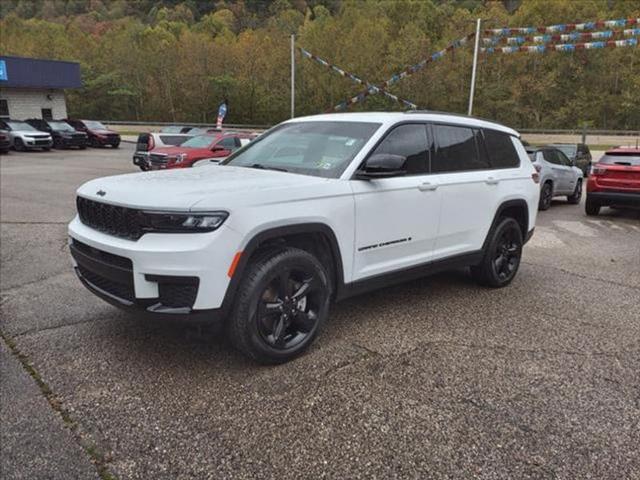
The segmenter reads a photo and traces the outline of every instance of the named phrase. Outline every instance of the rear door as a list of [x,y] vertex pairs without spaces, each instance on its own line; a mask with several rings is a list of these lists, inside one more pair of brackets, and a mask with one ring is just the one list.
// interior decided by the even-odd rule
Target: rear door
[[403,269],[428,262],[431,258],[438,229],[440,206],[440,190],[429,172],[429,163],[432,141],[428,134],[428,126],[422,122],[395,126],[371,153],[390,153],[406,157],[404,173],[395,177],[365,180],[350,180],[355,201],[355,240],[353,273],[355,280]]
[[439,233],[434,250],[434,260],[480,250],[496,211],[501,178],[498,172],[492,171],[482,141],[482,130],[456,125],[434,124],[432,128],[436,146],[434,158],[431,163],[432,179],[438,186],[442,199]]
[[543,153],[545,161],[549,164],[554,185],[554,194],[558,195],[559,194],[566,193],[568,188],[568,178],[565,166],[563,166],[556,149],[545,149]]

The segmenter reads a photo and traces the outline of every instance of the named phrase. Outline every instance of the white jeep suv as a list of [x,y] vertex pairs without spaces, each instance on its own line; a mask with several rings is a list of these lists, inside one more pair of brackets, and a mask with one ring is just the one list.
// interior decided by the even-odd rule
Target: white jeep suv
[[480,284],[501,288],[513,280],[520,262],[522,246],[533,234],[539,196],[538,176],[515,131],[497,124],[469,117],[426,112],[333,114],[298,118],[280,124],[229,157],[223,165],[208,168],[129,174],[92,180],[77,190],[78,214],[69,226],[70,246],[77,274],[86,288],[114,305],[157,316],[211,322],[223,321],[232,343],[249,357],[264,363],[281,363],[302,352],[311,343],[328,316],[330,301],[445,269],[468,267]]

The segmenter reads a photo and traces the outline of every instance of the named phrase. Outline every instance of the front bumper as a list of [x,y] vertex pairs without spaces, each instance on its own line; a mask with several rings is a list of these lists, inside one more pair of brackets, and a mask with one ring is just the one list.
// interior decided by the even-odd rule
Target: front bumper
[[127,240],[96,231],[85,225],[77,217],[69,224],[70,246],[74,269],[85,286],[95,294],[110,303],[122,308],[146,313],[154,316],[213,321],[222,314],[227,288],[230,282],[227,273],[241,239],[238,234],[224,225],[214,232],[195,234],[146,234],[136,241]]
[[53,145],[53,140],[49,139],[48,140],[36,139],[24,138],[22,140],[25,147],[30,149],[37,148],[51,148]]
[[87,146],[87,138],[85,137],[72,138],[66,137],[60,137],[59,142],[61,146],[66,148],[73,147],[83,147]]
[[94,138],[95,139],[94,141],[103,146],[109,145],[114,146],[118,146],[121,142],[121,138],[119,137],[115,137],[105,136],[101,137],[96,135]]
[[636,192],[623,192],[607,191],[587,192],[587,200],[594,201],[604,206],[609,205],[634,206],[640,206],[640,190]]

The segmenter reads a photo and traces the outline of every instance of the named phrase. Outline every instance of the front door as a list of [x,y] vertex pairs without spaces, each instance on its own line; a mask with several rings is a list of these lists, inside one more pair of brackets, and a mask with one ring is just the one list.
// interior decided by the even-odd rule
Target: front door
[[426,263],[430,260],[438,228],[440,205],[440,192],[433,178],[428,174],[431,149],[427,126],[423,124],[404,124],[394,128],[371,153],[389,153],[405,156],[404,175],[388,178],[350,181],[355,200],[355,235],[353,275],[353,281]]

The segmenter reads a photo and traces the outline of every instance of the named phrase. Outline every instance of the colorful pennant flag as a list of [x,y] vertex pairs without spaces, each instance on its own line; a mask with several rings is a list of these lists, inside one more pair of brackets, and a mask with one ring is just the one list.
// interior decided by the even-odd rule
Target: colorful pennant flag
[[539,53],[543,53],[547,51],[560,51],[569,52],[579,50],[610,48],[623,47],[632,47],[638,45],[638,39],[633,38],[624,40],[614,40],[594,42],[584,43],[552,44],[544,45],[522,46],[490,47],[480,49],[482,53],[514,53],[518,52]]

